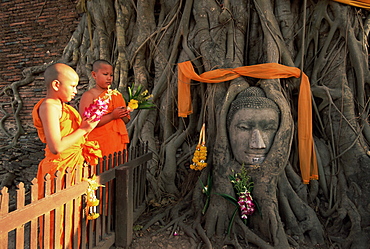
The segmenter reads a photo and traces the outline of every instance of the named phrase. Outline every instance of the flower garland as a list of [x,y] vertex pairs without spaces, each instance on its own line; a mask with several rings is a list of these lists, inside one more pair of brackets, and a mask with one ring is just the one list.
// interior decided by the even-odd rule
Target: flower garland
[[238,200],[237,202],[240,208],[241,214],[241,218],[243,219],[247,219],[249,215],[253,214],[255,210],[255,205],[252,198],[251,193],[253,186],[253,182],[252,182],[244,165],[242,165],[242,169],[241,173],[234,173],[233,175],[229,175],[229,178],[234,187],[236,191],[238,196]]
[[108,105],[111,99],[111,96],[120,94],[120,92],[115,89],[113,90],[109,88],[108,89],[106,93],[103,97],[98,97],[95,101],[86,108],[83,115],[87,118],[95,117],[92,121],[97,121],[101,119],[101,117],[107,113],[108,109]]
[[200,134],[199,141],[196,147],[192,161],[193,162],[190,166],[191,169],[196,170],[201,170],[207,166],[206,160],[207,158],[207,150],[205,136],[205,124],[203,124]]
[[94,174],[91,179],[89,179],[83,178],[83,181],[87,181],[89,184],[86,194],[86,200],[88,213],[87,215],[87,219],[90,220],[96,219],[100,216],[98,212],[97,211],[97,206],[98,206],[100,202],[97,198],[95,194],[95,191],[100,187],[104,187],[104,185],[101,185],[96,182],[96,177]]
[[133,91],[134,85],[133,83],[132,86],[127,88],[128,92],[128,99],[126,99],[127,105],[127,109],[132,112],[133,110],[138,109],[148,109],[153,108],[156,106],[149,100],[154,96],[151,94],[149,94],[148,90],[144,90],[143,86],[141,85],[138,86],[135,92]]

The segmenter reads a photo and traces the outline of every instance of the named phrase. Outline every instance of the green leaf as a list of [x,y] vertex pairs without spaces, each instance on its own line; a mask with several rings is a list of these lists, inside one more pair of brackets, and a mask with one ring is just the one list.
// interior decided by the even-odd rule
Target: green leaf
[[132,98],[132,92],[131,87],[128,87],[128,90],[129,100],[128,103]]
[[231,229],[233,225],[237,211],[238,211],[238,209],[237,207],[234,211],[229,223],[227,231],[227,235],[229,235],[231,231]]
[[[202,215],[204,215],[207,210],[208,209],[211,195],[212,183],[212,175],[210,174],[208,174],[207,183],[207,187],[208,185],[207,189],[205,193],[207,197],[206,200],[205,204],[202,210]],[[201,179],[199,179],[200,183],[202,187],[202,189],[205,189],[205,187]]]
[[139,104],[139,109],[149,109],[154,108],[157,106],[155,104],[151,103],[141,103],[143,104]]
[[207,183],[209,191],[211,191],[213,185],[213,181],[212,174],[210,173],[208,174]]
[[236,206],[239,207],[239,205],[236,198],[232,196],[226,194],[218,193],[214,193],[223,197],[227,200],[229,201]]
[[133,97],[135,98],[133,99],[137,99],[138,97],[141,93],[143,86],[140,84],[137,89]]

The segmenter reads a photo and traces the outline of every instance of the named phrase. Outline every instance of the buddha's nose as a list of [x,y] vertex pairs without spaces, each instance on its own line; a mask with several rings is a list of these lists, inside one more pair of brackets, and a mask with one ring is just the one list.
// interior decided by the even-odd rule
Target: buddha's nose
[[266,146],[261,135],[260,131],[258,129],[254,129],[252,132],[252,134],[250,144],[250,148],[258,149],[262,149],[267,147]]

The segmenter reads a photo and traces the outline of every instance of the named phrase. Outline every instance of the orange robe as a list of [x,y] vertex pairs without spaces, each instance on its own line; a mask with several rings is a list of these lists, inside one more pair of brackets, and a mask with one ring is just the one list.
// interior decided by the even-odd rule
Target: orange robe
[[[40,199],[44,197],[44,178],[46,174],[50,174],[52,180],[53,178],[54,180],[56,171],[60,171],[61,178],[65,173],[67,168],[73,169],[72,174],[72,185],[75,183],[76,179],[82,180],[82,175],[76,175],[76,171],[77,167],[82,167],[84,162],[85,161],[93,165],[98,163],[97,162],[98,157],[101,157],[101,152],[96,142],[87,142],[83,136],[77,142],[67,149],[56,155],[51,152],[47,144],[45,150],[45,158],[40,162],[37,175],[38,183],[38,198]],[[60,129],[62,137],[67,136],[79,128],[81,122],[81,118],[78,112],[72,106],[62,103],[62,116],[60,119]],[[46,144],[46,140],[41,120],[38,113],[39,108],[44,99],[41,99],[34,107],[32,114],[34,125],[37,129],[40,140]],[[54,182],[51,180],[51,193],[54,193]],[[52,227],[51,228],[51,237],[54,231],[53,226],[54,222],[51,220]],[[40,243],[42,246],[42,236],[43,232],[41,229],[40,234]],[[60,240],[60,244],[63,245],[64,236],[61,236]],[[61,235],[63,232],[63,224],[61,224]],[[66,234],[70,234],[72,236],[71,231],[65,231]],[[60,222],[64,222],[62,216]],[[53,238],[49,243],[53,244]],[[53,219],[53,211],[52,213],[52,219]]]
[[[112,153],[122,151],[126,148],[126,144],[129,143],[129,138],[125,123],[122,119],[116,119],[109,122],[102,126],[96,128],[88,134],[88,140],[97,141],[101,149],[103,156],[109,156],[109,154],[114,154]],[[126,107],[125,101],[121,94],[116,95],[112,95],[109,103],[108,108],[107,114],[111,113],[115,108],[123,106]],[[107,93],[105,91],[98,97],[102,97]]]
[[205,72],[199,75],[195,72],[191,61],[186,61],[178,64],[178,117],[186,117],[192,113],[192,108],[190,86],[191,79],[201,82],[212,83],[218,83],[232,80],[241,76],[245,76],[264,79],[288,78],[293,77],[297,78],[301,77],[301,82],[298,103],[298,147],[300,162],[300,166],[303,183],[308,184],[310,180],[314,180],[318,179],[318,167],[312,132],[312,100],[309,80],[306,74],[296,67],[291,67],[275,63],[269,63],[233,68],[217,69]]

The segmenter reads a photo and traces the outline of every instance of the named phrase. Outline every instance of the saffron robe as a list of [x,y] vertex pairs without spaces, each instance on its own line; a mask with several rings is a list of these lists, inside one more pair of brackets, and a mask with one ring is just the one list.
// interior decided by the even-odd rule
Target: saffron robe
[[[101,154],[98,144],[93,141],[86,141],[85,137],[81,137],[77,142],[62,152],[55,155],[50,150],[47,143],[45,149],[45,158],[40,162],[37,175],[38,183],[41,188],[39,186],[39,198],[44,197],[43,192],[43,188],[44,178],[46,174],[50,174],[52,180],[56,171],[61,171],[61,177],[64,175],[67,168],[72,168],[72,185],[77,177],[81,179],[81,175],[76,176],[75,174],[77,167],[82,167],[84,162],[85,161],[93,165],[97,164],[97,159]],[[64,103],[62,105],[62,116],[60,119],[60,125],[61,137],[64,137],[72,133],[77,129],[78,129],[81,123],[81,118],[76,109]],[[41,99],[34,107],[32,114],[34,125],[37,129],[40,140],[46,144],[46,140],[41,120],[38,113],[39,108],[44,99]]]
[[[87,142],[83,136],[77,141],[77,142],[62,152],[55,155],[50,150],[47,143],[45,149],[45,158],[40,162],[37,173],[38,185],[38,198],[40,199],[44,197],[44,178],[46,174],[50,174],[51,178],[54,179],[57,171],[61,172],[60,177],[63,177],[68,167],[72,169],[72,178],[71,186],[75,183],[76,179],[82,180],[82,170],[76,171],[77,167],[82,167],[84,162],[85,161],[94,166],[98,161],[98,157],[101,157],[101,152],[96,142],[92,141]],[[77,110],[69,105],[62,103],[62,116],[60,119],[60,131],[62,137],[66,136],[78,129],[81,123],[81,118]],[[41,120],[39,116],[39,107],[45,99],[41,99],[34,107],[32,114],[34,125],[37,129],[40,140],[44,143],[46,143],[46,139]],[[59,238],[60,244],[63,248],[64,240],[64,234],[68,234],[68,236],[72,237],[72,229],[69,231],[64,231],[63,227],[64,219],[62,214],[61,218],[60,231],[61,237]],[[53,245],[54,241],[53,237],[54,229],[54,212],[51,212],[51,225],[50,230],[51,236],[50,241],[50,245]],[[43,244],[43,229],[40,228],[39,240],[41,249]],[[53,180],[51,182],[51,193],[55,192]],[[43,224],[43,220],[41,216],[40,223]],[[72,244],[67,245],[71,248]],[[80,171],[79,175],[75,174]],[[78,214],[76,210],[74,214]]]
[[[99,143],[100,148],[102,152],[102,156],[109,156],[109,154],[114,154],[114,152],[122,151],[126,148],[126,144],[129,143],[129,138],[125,123],[122,119],[116,119],[109,122],[102,126],[94,128],[88,135],[88,140],[95,141]],[[116,95],[111,95],[111,99],[109,102],[108,107],[107,114],[111,113],[115,108],[120,107],[126,107],[125,101],[122,95],[119,93]],[[103,97],[108,91],[105,91],[98,96]]]

